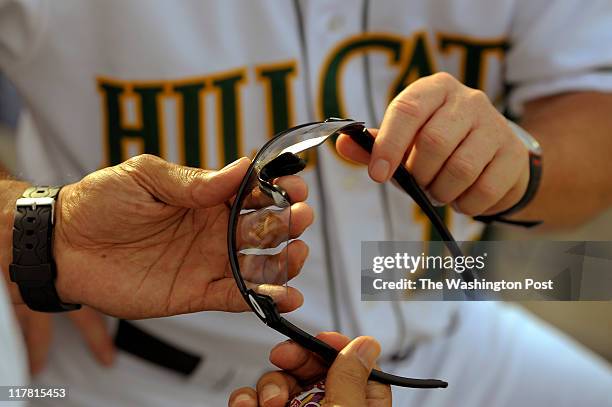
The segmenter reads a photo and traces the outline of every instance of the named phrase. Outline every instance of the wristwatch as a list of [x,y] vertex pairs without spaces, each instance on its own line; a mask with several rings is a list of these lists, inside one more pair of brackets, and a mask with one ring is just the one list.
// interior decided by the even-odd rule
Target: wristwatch
[[52,240],[54,223],[55,203],[61,187],[53,187],[43,186],[28,188],[23,194],[21,198],[17,200],[13,233],[13,260],[9,267],[10,280],[18,284],[21,296],[30,309],[43,312],[61,312],[79,309],[80,305],[63,303],[58,296],[55,286],[57,271],[53,256]]
[[527,148],[529,153],[529,181],[525,192],[522,198],[515,205],[508,209],[497,214],[484,216],[475,216],[474,219],[485,223],[499,222],[529,227],[539,225],[543,221],[526,221],[505,219],[505,217],[517,212],[525,207],[534,197],[538,189],[540,183],[542,172],[542,150],[540,145],[536,139],[520,126],[512,121],[508,120],[509,125],[515,134]]

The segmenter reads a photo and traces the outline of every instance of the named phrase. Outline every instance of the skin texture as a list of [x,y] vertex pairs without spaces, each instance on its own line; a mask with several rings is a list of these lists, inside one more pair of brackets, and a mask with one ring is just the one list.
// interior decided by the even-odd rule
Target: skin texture
[[380,346],[372,337],[358,337],[352,341],[347,337],[335,332],[319,333],[318,338],[341,352],[330,368],[315,354],[290,341],[281,342],[270,352],[270,361],[281,370],[264,374],[258,381],[256,389],[246,387],[235,390],[231,395],[227,405],[231,407],[284,407],[289,400],[302,392],[306,384],[325,378],[325,398],[322,405],[328,407],[334,406],[369,407],[388,407],[392,405],[392,396],[390,386],[368,381],[368,377],[380,352]]
[[[98,360],[107,366],[112,363],[114,352],[103,318],[94,309],[109,315],[129,319],[156,317],[210,310],[237,312],[250,310],[237,288],[228,263],[226,233],[229,211],[228,200],[232,199],[248,167],[249,159],[242,159],[218,171],[207,171],[170,164],[157,157],[144,155],[129,160],[122,164],[92,173],[79,182],[62,188],[57,205],[54,238],[54,256],[58,271],[56,287],[63,302],[90,305],[82,310],[69,314]],[[15,283],[10,283],[12,300],[16,307],[30,353],[32,371],[37,373],[44,365],[51,336],[51,316],[31,311],[24,306]],[[291,176],[277,180],[295,203],[292,208],[291,237],[297,238],[313,220],[312,210],[302,202],[307,196],[307,187],[299,177]],[[255,287],[258,292],[273,296],[281,312],[291,311],[302,305],[302,296],[296,289],[262,284]],[[27,188],[27,184],[3,181],[13,191],[8,205],[3,207],[2,236],[10,237],[15,200]],[[297,275],[308,253],[308,247],[301,241],[295,241],[290,252],[289,277]],[[8,281],[8,253],[12,253],[10,243],[2,248],[2,268]],[[252,222],[247,215],[239,220]]]

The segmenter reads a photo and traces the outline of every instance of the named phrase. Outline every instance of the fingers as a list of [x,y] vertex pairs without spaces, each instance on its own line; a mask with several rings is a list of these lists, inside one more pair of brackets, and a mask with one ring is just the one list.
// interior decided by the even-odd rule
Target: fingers
[[527,149],[521,142],[505,118],[498,112],[484,92],[466,87],[447,73],[439,73],[415,81],[400,93],[389,105],[375,140],[371,158],[346,135],[341,135],[337,141],[337,149],[343,157],[361,163],[368,162],[370,178],[381,183],[389,180],[399,165],[405,165],[420,186],[424,188],[431,198],[439,204],[452,204],[453,208],[468,215],[492,214],[508,209],[519,201],[527,185],[529,171]]
[[439,109],[419,131],[408,157],[406,165],[418,184],[424,187],[430,184],[436,176],[444,163],[470,131],[471,123],[462,112],[459,102],[448,102]]
[[326,382],[326,392],[325,399],[327,403],[332,405],[361,406],[366,406],[368,377],[380,353],[381,349],[377,341],[370,337],[358,337],[341,350],[338,356],[328,371]]
[[[245,312],[251,309],[244,299],[233,278],[229,277],[223,279],[214,281],[207,286],[206,291],[202,294],[203,299],[196,309],[186,309],[174,313],[181,313],[205,311]],[[257,285],[247,283],[247,286],[258,293],[272,297],[276,304],[279,312],[290,312],[300,307],[303,303],[303,296],[296,288],[282,286],[265,284]]]
[[132,158],[119,166],[131,175],[141,187],[145,188],[155,199],[170,205],[189,208],[200,208],[209,207],[223,203],[232,197],[236,192],[249,166],[249,161],[245,156],[217,171],[211,171],[172,164],[158,157],[146,154]]
[[292,287],[279,286],[277,285],[262,284],[252,287],[255,292],[272,297],[279,311],[283,313],[292,311],[300,307],[303,303],[303,296],[299,291]]
[[[280,177],[273,182],[278,185],[289,195],[290,201],[294,203],[306,200],[308,196],[308,187],[305,181],[301,177],[294,175]],[[243,209],[256,209],[266,207],[274,204],[273,200],[258,187],[255,187],[245,199],[242,205]]]
[[[392,394],[391,387],[387,385],[374,381],[368,381],[366,391],[367,403],[368,407],[392,407]],[[374,368],[378,369],[378,366],[375,365]]]
[[231,407],[258,407],[257,394],[255,390],[247,387],[243,387],[232,392],[229,399],[228,406]]
[[452,202],[462,193],[466,190],[478,179],[485,168],[493,159],[499,147],[499,143],[495,137],[490,137],[488,130],[480,129],[469,134],[467,137],[455,151],[451,151],[448,155],[442,158],[443,165],[433,181],[430,179],[428,183],[420,185],[428,185],[427,190],[431,197],[436,201],[442,204],[446,204]]
[[444,104],[448,93],[454,88],[459,86],[458,82],[449,75],[444,73],[439,73],[412,83],[397,96],[391,102],[386,111],[377,137],[375,141],[369,168],[370,177],[376,182],[386,182],[403,160],[404,156],[419,130],[439,107]]
[[301,388],[298,384],[296,379],[290,375],[283,372],[270,372],[263,375],[259,380],[256,387],[258,396],[259,405],[266,407],[284,407],[288,401],[290,396],[299,392]]
[[230,407],[255,407],[259,406],[266,407],[284,407],[288,401],[290,396],[298,393],[302,390],[295,378],[283,372],[268,372],[261,377],[257,383],[257,391],[251,388],[245,387],[236,390],[230,395],[229,404]]
[[115,350],[112,339],[109,333],[102,315],[89,307],[85,307],[80,310],[69,313],[68,316],[80,332],[89,348],[98,362],[105,366],[112,366],[115,356]]
[[[462,196],[458,198],[455,204],[456,209],[462,213],[473,216],[483,213],[488,209],[498,204],[505,197],[513,200],[507,199],[500,205],[503,209],[507,209],[519,200],[522,195],[519,191],[525,192],[526,184],[524,174],[528,174],[528,170],[519,172],[509,170],[522,163],[528,168],[528,154],[527,150],[518,145],[515,149],[509,146],[500,150],[495,159],[490,163],[477,180]],[[523,181],[524,188],[517,187],[509,197],[507,195],[519,181]]]
[[[345,159],[359,164],[363,164],[367,165],[370,161],[371,157],[369,153],[363,148],[355,142],[352,139],[349,135],[345,134],[340,134],[336,141],[336,148],[339,154]],[[378,133],[378,129],[367,129],[373,137],[376,137]]]
[[[323,375],[328,370],[328,365],[316,354],[307,350],[291,340],[277,344],[270,352],[270,362],[279,368],[290,373],[293,376],[301,380],[310,381]],[[324,332],[317,335],[317,338],[338,350],[344,348],[350,341],[349,337],[333,332]]]
[[281,252],[275,255],[239,255],[240,272],[245,281],[257,284],[264,284],[262,283],[281,285],[292,279],[298,275],[308,255],[308,247],[302,240],[294,240],[287,245]]
[[499,213],[508,209],[515,205],[524,195],[529,181],[529,173],[525,172],[520,176],[518,181],[506,194],[499,202],[488,209],[482,214],[486,215],[490,215]]
[[305,203],[300,202],[282,210],[272,209],[266,208],[251,212],[241,215],[238,221],[237,232],[237,245],[239,249],[254,248],[273,248],[285,241],[299,237],[314,220],[314,213],[311,207]]

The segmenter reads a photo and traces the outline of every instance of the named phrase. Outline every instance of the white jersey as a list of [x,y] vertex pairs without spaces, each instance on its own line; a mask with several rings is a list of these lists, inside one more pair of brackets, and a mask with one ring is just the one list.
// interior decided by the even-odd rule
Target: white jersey
[[[609,1],[547,0],[330,1],[204,1],[200,0],[166,1],[0,0],[0,68],[11,78],[26,101],[37,131],[23,131],[18,141],[22,177],[37,183],[62,183],[75,181],[88,173],[146,151],[189,166],[216,168],[255,151],[275,132],[300,123],[331,117],[352,117],[377,127],[390,98],[414,79],[439,71],[448,71],[470,86],[483,89],[493,101],[519,115],[525,101],[574,89],[612,90],[612,48],[600,45],[612,43],[612,5]],[[305,305],[287,318],[311,332],[338,328],[349,335],[373,334],[389,354],[446,333],[457,305],[450,303],[365,303],[360,301],[360,242],[366,240],[430,240],[432,229],[408,197],[391,186],[383,190],[369,180],[365,171],[340,159],[330,144],[319,149],[318,164],[323,183],[317,184],[314,164],[305,173],[317,219],[304,238],[311,246],[309,259],[295,284],[305,295]],[[203,389],[228,391],[228,383],[253,381],[254,372],[262,371],[270,346],[280,338],[250,314],[203,313],[136,323],[141,327],[178,346],[203,355],[205,362],[184,397],[193,401]],[[75,356],[67,359],[54,352],[49,373],[42,380],[66,380],[85,388],[81,394],[70,392],[79,402],[95,404],[96,385],[89,383],[80,370],[88,356],[76,340],[60,333],[56,342]],[[127,356],[120,356],[119,367],[144,374],[133,382],[155,395],[167,391],[162,383],[182,383],[164,372],[153,372]],[[482,227],[468,218],[445,211],[445,220],[459,241],[478,237]],[[118,376],[91,368],[96,382],[120,387]],[[148,395],[147,405],[166,405],[163,399]]]
[[[28,383],[27,364],[23,344],[20,335],[20,331],[16,321],[6,287],[4,283],[0,281],[0,361],[0,386],[23,386]],[[7,400],[5,405],[15,405],[15,403]],[[0,400],[0,406],[4,405],[2,400]]]

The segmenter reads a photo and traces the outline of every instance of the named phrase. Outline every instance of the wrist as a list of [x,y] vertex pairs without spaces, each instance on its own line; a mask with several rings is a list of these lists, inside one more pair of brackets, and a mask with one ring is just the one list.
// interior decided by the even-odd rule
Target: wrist
[[28,183],[8,180],[0,180],[0,269],[6,282],[10,297],[13,304],[24,304],[18,286],[10,281],[9,272],[9,266],[12,261],[13,230],[16,202],[30,185]]
[[55,285],[58,295],[62,302],[73,304],[80,304],[79,295],[80,290],[78,280],[74,275],[70,262],[67,258],[69,243],[66,232],[66,222],[70,221],[66,214],[66,208],[67,202],[66,197],[70,195],[75,184],[65,186],[61,189],[56,202],[55,223],[52,241],[53,241],[53,257],[56,265],[57,275]]

